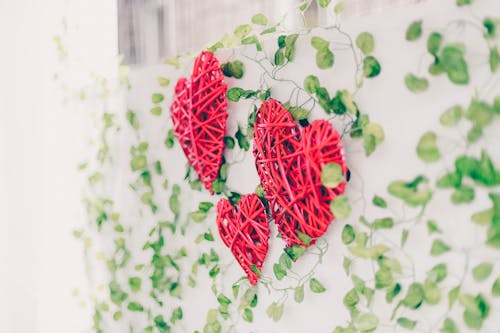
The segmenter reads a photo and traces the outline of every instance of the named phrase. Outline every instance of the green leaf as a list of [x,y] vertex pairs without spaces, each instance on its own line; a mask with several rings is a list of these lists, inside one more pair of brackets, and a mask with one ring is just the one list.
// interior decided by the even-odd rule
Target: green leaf
[[475,193],[473,188],[468,186],[462,185],[452,193],[451,200],[454,204],[456,204],[469,203],[473,201],[475,197]]
[[363,137],[373,137],[375,145],[380,145],[378,144],[382,143],[385,138],[385,134],[383,129],[379,124],[370,122],[370,123],[366,124],[363,130]]
[[461,85],[466,84],[469,82],[468,66],[464,58],[464,49],[463,45],[447,45],[443,50],[440,59],[440,63],[443,69],[447,74],[451,82]]
[[227,306],[232,303],[230,299],[226,296],[224,294],[220,294],[217,296],[217,300],[220,305]]
[[295,302],[300,303],[303,301],[304,297],[304,285],[300,285],[294,289],[294,298]]
[[374,195],[373,200],[372,198],[372,203],[376,206],[382,208],[387,208],[387,204],[385,200],[381,197],[377,195]]
[[[176,321],[182,320],[183,316],[183,311],[181,307],[176,307],[172,312],[170,319],[170,320],[174,325]],[[155,321],[156,323],[156,320]]]
[[319,50],[316,54],[316,63],[319,69],[327,69],[332,67],[334,63],[334,54],[327,48]]
[[152,108],[151,107],[150,112],[151,114],[156,116],[160,116],[162,113],[162,108],[159,106],[157,106]]
[[448,271],[447,272],[447,267],[445,263],[441,263],[436,265],[428,272],[428,279],[429,279],[437,283],[441,282],[442,281],[446,278]]
[[397,324],[404,328],[408,329],[409,330],[413,330],[415,327],[417,323],[417,322],[404,317],[401,317],[397,319]]
[[406,75],[404,79],[406,87],[412,92],[415,93],[420,93],[428,89],[429,84],[427,79],[422,77],[418,77],[413,74],[410,73]]
[[209,232],[205,232],[203,235],[204,239],[208,241],[214,241],[214,238],[212,233],[211,232],[210,230]]
[[130,277],[128,283],[129,281],[129,285],[132,292],[138,292],[141,288],[141,283],[142,281],[140,277]]
[[435,282],[431,280],[426,280],[424,283],[423,287],[424,293],[424,299],[426,303],[431,304],[438,304],[441,298],[441,294],[436,282]]
[[164,95],[160,93],[153,93],[151,98],[153,103],[156,104],[161,103],[164,99]]
[[341,239],[342,237],[342,242],[346,245],[347,245],[351,244],[354,240],[356,236],[355,237],[355,232],[353,227],[349,224],[346,224],[343,229]]
[[422,31],[422,20],[418,20],[411,23],[408,27],[406,31],[406,40],[410,41],[414,41],[421,37]]
[[233,77],[237,79],[238,79],[242,78],[244,74],[245,68],[244,64],[240,61],[236,60],[236,61],[224,63],[221,65],[221,69],[224,75],[228,77]]
[[448,293],[449,308],[451,309],[451,308],[456,301],[459,295],[460,289],[460,285],[451,289]]
[[250,143],[248,140],[247,136],[242,130],[239,126],[238,129],[236,133],[235,134],[236,140],[237,138],[238,145],[242,150],[247,151],[250,149]]
[[344,219],[348,217],[351,213],[351,207],[348,198],[343,195],[339,195],[332,200],[330,205],[330,209],[335,218],[340,219]]
[[459,296],[460,303],[465,307],[464,316],[464,320],[468,327],[474,329],[481,329],[484,319],[488,316],[490,308],[488,303],[485,300],[481,294],[474,296],[467,294],[463,294]]
[[490,67],[492,73],[495,73],[499,67],[500,63],[500,53],[497,46],[496,46],[490,49],[489,59],[489,63]]
[[353,307],[359,302],[359,297],[357,292],[356,289],[352,289],[344,296],[343,301],[344,305],[348,308]]
[[128,294],[122,290],[119,284],[115,281],[111,281],[109,284],[109,288],[110,298],[113,303],[117,305],[121,305],[128,297]]
[[382,244],[378,244],[371,247],[367,248],[363,245],[361,245],[353,246],[349,247],[350,252],[359,257],[367,259],[371,259],[375,260],[389,250],[390,249],[386,246]]
[[427,49],[429,53],[435,56],[436,56],[441,46],[442,40],[443,39],[441,34],[436,32],[432,32],[428,37],[427,42]]
[[430,253],[435,256],[442,254],[450,250],[450,247],[445,243],[441,240],[437,239],[433,241]]
[[419,283],[414,282],[410,285],[408,290],[407,293],[402,301],[402,304],[407,307],[413,309],[417,309],[422,304],[424,297],[424,291],[422,285]]
[[248,35],[252,29],[250,25],[246,24],[238,26],[234,31],[234,34],[236,38],[240,39]]
[[124,314],[120,311],[116,311],[113,315],[113,320],[117,321],[121,319],[123,315]]
[[167,131],[167,136],[164,142],[165,146],[170,149],[171,148],[174,146],[175,142],[175,138],[173,129],[169,129],[168,133]]
[[295,121],[306,120],[309,114],[309,110],[299,107],[291,106],[293,107],[289,107],[288,111],[289,111]]
[[356,40],[356,44],[363,54],[366,55],[370,54],[374,49],[374,39],[372,34],[368,32],[362,32],[357,36]]
[[266,314],[267,314],[269,318],[276,322],[280,320],[283,314],[284,307],[284,303],[279,304],[275,302],[273,302],[266,310]]
[[311,44],[315,49],[319,51],[321,50],[328,49],[330,42],[318,36],[313,36],[311,39]]
[[343,12],[344,8],[345,8],[345,4],[343,0],[340,0],[334,7],[334,13],[337,14],[341,14],[339,13]]
[[134,130],[138,130],[140,126],[140,125],[137,119],[137,116],[135,112],[129,110],[126,114],[126,118],[130,125]]
[[202,211],[197,210],[199,211],[190,212],[189,216],[193,221],[199,223],[205,220],[207,216],[207,213]]
[[383,218],[375,219],[374,221],[371,225],[372,228],[377,230],[378,229],[389,229],[393,227],[394,225],[394,219],[390,217],[385,217],[387,218]]
[[311,94],[315,93],[318,88],[320,87],[320,83],[317,77],[313,75],[310,75],[306,77],[304,81],[304,89],[310,94]]
[[401,246],[402,248],[405,244],[408,238],[409,234],[409,230],[407,229],[403,229],[401,237]]
[[162,87],[168,87],[169,83],[170,85],[170,80],[164,77],[159,77],[157,78],[158,84]]
[[316,278],[311,278],[309,281],[309,287],[312,292],[317,293],[322,293],[327,290],[326,289]]
[[274,264],[273,266],[273,270],[274,274],[278,280],[282,280],[287,274],[286,270],[283,269],[281,265],[277,264]]
[[284,249],[285,253],[294,261],[296,261],[299,257],[305,253],[306,250],[307,249],[302,246],[296,245],[291,245],[293,246]]
[[324,109],[327,114],[329,114],[332,112],[331,107],[330,97],[328,92],[326,88],[322,87],[318,87],[315,92],[316,95],[318,99],[320,106]]
[[335,96],[330,102],[330,107],[334,113],[339,115],[344,114],[347,112],[356,115],[358,111],[357,107],[352,98],[352,96],[348,90],[338,90]]
[[436,143],[437,135],[433,132],[428,131],[420,139],[416,150],[418,155],[421,160],[427,163],[434,162],[440,159],[441,155]]
[[427,189],[418,189],[422,186],[419,185],[428,181],[422,176],[417,176],[412,182],[408,183],[402,180],[394,181],[388,185],[388,192],[392,195],[405,201],[406,204],[413,207],[422,206],[426,205],[432,197],[432,192]]
[[383,268],[378,270],[375,274],[375,288],[380,289],[385,288],[393,284],[394,280],[391,271],[387,269]]
[[375,77],[379,75],[381,71],[381,66],[377,59],[372,56],[368,56],[364,58],[363,63],[363,72],[365,77],[367,78],[371,78]]
[[317,0],[318,5],[322,8],[324,8],[328,7],[328,6],[331,2],[331,0]]
[[463,6],[472,4],[474,0],[456,0],[457,7],[458,6]]
[[255,15],[254,15],[251,20],[252,23],[258,25],[265,26],[268,24],[268,20],[267,18],[264,14],[260,13],[259,13]]
[[276,30],[276,27],[272,27],[268,28],[262,31],[261,34],[262,35],[268,34],[276,32],[277,28]]
[[274,57],[274,62],[276,66],[280,66],[284,64],[285,62],[285,56],[282,50],[280,49],[278,49],[275,54]]
[[467,140],[472,143],[477,141],[481,137],[483,133],[483,129],[480,127],[476,127],[474,126],[468,131],[467,136]]
[[492,286],[491,292],[493,296],[498,297],[500,297],[500,277],[498,277],[494,282]]
[[127,308],[129,310],[133,312],[140,312],[144,311],[144,308],[140,303],[136,302],[129,302]]
[[250,323],[253,322],[253,311],[249,308],[245,308],[243,311],[242,318],[246,321]]
[[443,323],[441,330],[442,333],[459,333],[459,331],[454,321],[450,318],[446,318]]
[[306,246],[310,245],[312,241],[312,238],[308,236],[309,235],[303,233],[299,231],[297,231],[297,235],[298,237],[304,244]]
[[141,155],[140,155],[132,158],[130,164],[132,171],[137,171],[143,169],[147,166],[147,161],[145,156]]
[[457,105],[448,109],[441,115],[440,120],[441,125],[448,127],[450,127],[456,125],[461,119],[464,113],[464,111],[462,107],[458,105]]
[[479,264],[473,268],[472,273],[474,279],[479,282],[486,280],[490,275],[493,269],[493,265],[492,264],[488,262],[484,262]]
[[461,175],[456,172],[451,172],[444,175],[439,178],[436,184],[438,188],[457,188],[457,189],[461,187],[462,179]]
[[245,90],[241,88],[237,87],[236,87],[229,89],[227,92],[227,96],[228,100],[235,102],[238,102],[243,94],[245,93]]
[[359,331],[364,333],[365,332],[371,332],[375,330],[378,326],[379,322],[379,320],[376,315],[375,315],[371,313],[362,313],[360,314],[354,318],[354,324]]
[[304,1],[303,1],[299,7],[299,9],[301,12],[305,12],[310,6],[312,2],[312,0],[306,0]]
[[486,38],[494,39],[497,35],[498,30],[500,26],[500,20],[489,17],[486,17],[483,21],[483,25],[485,28],[487,32],[486,33]]
[[233,149],[235,145],[235,141],[233,137],[227,136],[226,135],[223,139],[225,146],[230,149]]
[[385,295],[385,300],[386,298],[387,303],[392,303],[392,302],[397,295],[401,292],[401,285],[398,283],[396,283],[391,286],[391,287],[387,289],[387,291]]
[[493,115],[492,108],[487,103],[480,101],[476,99],[472,99],[470,104],[465,115],[466,118],[472,121],[475,126],[479,127],[483,127],[490,124],[492,121]]
[[338,186],[344,181],[344,177],[342,168],[338,163],[332,162],[324,165],[321,171],[321,180],[322,184],[326,187],[332,188],[336,188]]
[[475,223],[481,225],[488,225],[493,222],[494,214],[494,210],[492,209],[488,209],[486,210],[474,213],[471,217],[471,220]]

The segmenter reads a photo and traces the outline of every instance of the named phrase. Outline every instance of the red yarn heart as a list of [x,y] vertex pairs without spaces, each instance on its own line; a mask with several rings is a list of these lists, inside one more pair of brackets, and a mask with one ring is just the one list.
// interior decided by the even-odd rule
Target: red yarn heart
[[222,161],[224,145],[223,138],[225,134],[227,117],[227,103],[226,96],[227,86],[223,79],[223,74],[217,59],[211,52],[203,51],[195,60],[191,77],[179,79],[174,89],[174,99],[170,109],[174,127],[174,132],[179,141],[189,163],[193,168],[206,188],[213,194],[212,183],[218,176],[218,172]]
[[[254,125],[254,154],[257,171],[275,222],[288,247],[295,245],[305,246],[310,245],[325,233],[333,218],[329,205],[332,199],[344,192],[345,186],[344,182],[333,189],[323,186],[321,182],[321,172],[324,165],[334,162],[340,165],[345,176],[347,170],[344,160],[342,143],[339,135],[329,122],[322,120],[316,120],[301,130],[293,120],[289,112],[276,100],[270,99],[262,104],[256,115],[256,121]],[[312,239],[312,243],[306,244],[299,238],[299,232],[308,236]]]
[[249,281],[253,286],[257,283],[259,276],[252,268],[254,265],[256,270],[260,271],[268,251],[269,228],[265,208],[256,194],[247,194],[242,196],[237,209],[226,199],[221,199],[217,205],[217,216],[216,220],[220,236],[226,246],[229,247],[238,262],[247,275]]

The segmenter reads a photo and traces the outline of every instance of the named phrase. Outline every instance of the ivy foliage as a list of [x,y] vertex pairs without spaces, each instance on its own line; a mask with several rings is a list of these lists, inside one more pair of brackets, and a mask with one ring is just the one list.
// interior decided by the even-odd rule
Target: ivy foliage
[[[203,195],[202,184],[188,165],[184,179],[175,182],[166,177],[171,164],[155,154],[154,145],[146,140],[140,123],[141,114],[128,109],[123,120],[108,110],[101,113],[96,163],[82,163],[92,194],[85,198],[90,229],[75,230],[75,237],[82,240],[88,253],[92,245],[89,233],[95,231],[102,235],[110,235],[112,252],[99,255],[110,274],[104,285],[105,299],[93,299],[95,332],[102,332],[106,320],[120,321],[132,314],[147,323],[142,332],[172,332],[185,318],[181,300],[187,288],[197,288],[199,278],[208,278],[215,305],[207,312],[201,332],[227,332],[240,319],[250,324],[257,320],[260,293],[268,291],[273,299],[264,306],[267,317],[273,321],[281,320],[289,306],[298,306],[308,297],[321,297],[329,288],[329,281],[317,278],[315,270],[322,261],[328,244],[300,233],[299,237],[310,249],[299,246],[287,247],[272,266],[271,276],[267,276],[253,265],[252,270],[261,277],[258,286],[249,286],[244,277],[225,290],[222,281],[227,278],[223,257],[217,251],[217,236],[213,228],[214,202],[203,199],[192,208],[184,196]],[[371,332],[385,328],[423,331],[429,326],[417,316],[419,309],[445,303],[448,309],[434,327],[444,332],[457,332],[463,321],[468,330],[480,331],[486,327],[495,299],[500,297],[500,281],[493,261],[487,260],[464,266],[464,274],[457,280],[446,260],[449,255],[462,253],[437,220],[427,214],[427,209],[439,192],[448,192],[451,204],[469,207],[486,191],[490,205],[471,214],[470,221],[485,230],[485,246],[500,250],[500,172],[484,143],[486,129],[493,124],[500,113],[500,97],[490,100],[481,92],[476,92],[467,105],[452,105],[436,117],[447,131],[459,130],[460,126],[468,127],[461,143],[464,147],[436,180],[426,172],[412,177],[398,177],[387,185],[387,193],[378,192],[367,203],[378,212],[377,216],[359,215],[349,195],[339,195],[330,202],[330,211],[338,222],[343,224],[339,237],[345,247],[343,267],[352,284],[341,299],[350,317],[347,325],[334,328],[333,332]],[[248,24],[243,24],[214,44],[207,47],[211,51],[243,45],[257,54],[253,60],[262,70],[262,79],[256,87],[238,87],[234,82],[244,77],[246,61],[231,58],[220,66],[231,84],[226,97],[235,104],[244,101],[250,104],[246,119],[224,137],[225,147],[233,153],[249,154],[257,105],[274,95],[271,85],[289,81],[279,74],[281,69],[296,61],[298,44],[313,48],[316,66],[320,73],[327,73],[339,64],[337,42],[329,34],[289,32],[278,23],[274,25],[262,14],[255,14]],[[385,130],[358,107],[357,94],[364,80],[378,77],[383,71],[376,54],[375,36],[365,30],[354,39],[349,37],[345,45],[356,55],[356,87],[333,90],[312,73],[307,75],[301,85],[294,82],[290,97],[282,103],[300,126],[307,126],[315,105],[332,121],[344,125],[343,131],[370,157],[385,139]],[[463,86],[472,83],[475,68],[470,61],[475,52],[459,40],[452,42],[447,29],[428,30],[427,21],[419,20],[408,25],[404,38],[421,48],[431,62],[425,75],[419,70],[404,75],[404,84],[412,93],[421,93],[430,89],[435,76],[441,75],[453,84]],[[113,153],[107,137],[127,127],[134,142],[130,147],[128,163],[132,177],[128,185],[139,205],[138,223],[149,217],[155,221],[142,247],[140,261],[136,255],[130,236],[139,229],[123,222],[111,193],[98,190],[110,177],[105,171],[112,167]],[[443,164],[447,153],[440,130],[424,129],[413,152],[424,163]],[[500,20],[488,16],[476,23],[487,46],[484,64],[492,75],[498,75],[500,59],[497,42]],[[423,251],[437,262],[425,271],[417,272],[411,261],[405,259],[410,244],[415,242],[412,230],[422,220],[428,231],[428,247]],[[212,188],[235,205],[242,196],[226,183],[233,162],[224,159]],[[168,98],[165,91],[171,88],[170,79],[159,75],[157,82],[161,90],[151,95],[150,115],[162,119]],[[329,163],[321,171],[321,183],[333,189],[350,178],[337,163]],[[295,271],[297,259],[306,256],[314,258],[311,270],[302,276]],[[317,0],[316,4],[338,15],[342,10],[343,2]],[[178,149],[172,128],[165,130],[164,149]],[[189,253],[184,246],[177,246],[176,238],[195,242],[200,253]],[[415,218],[404,218],[394,213],[398,206],[418,213]],[[267,34],[277,37],[272,50],[266,50],[261,38]],[[378,304],[385,301],[392,310],[391,318],[380,315]],[[357,275],[356,266],[367,264],[373,269],[367,276]],[[185,60],[181,55],[164,62],[179,69]],[[468,287],[463,282],[471,279],[487,288]],[[398,233],[398,240],[387,242],[386,232]],[[300,10],[307,11],[313,0],[300,3]],[[262,186],[255,191],[267,205]],[[468,0],[456,0],[459,7],[473,4]],[[299,103],[298,93],[307,97],[306,103]],[[179,181],[187,183],[190,187],[183,187]],[[332,30],[342,33],[336,25]]]

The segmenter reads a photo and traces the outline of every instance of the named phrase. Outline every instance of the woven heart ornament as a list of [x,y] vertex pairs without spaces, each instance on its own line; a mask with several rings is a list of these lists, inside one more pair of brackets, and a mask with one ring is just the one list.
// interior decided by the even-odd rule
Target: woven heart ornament
[[[308,246],[325,233],[334,217],[330,210],[330,203],[335,197],[344,192],[345,182],[332,189],[321,185],[321,173],[323,166],[329,163],[336,163],[340,165],[345,177],[347,170],[344,159],[343,148],[339,134],[330,123],[324,120],[316,120],[301,130],[289,113],[279,102],[273,99],[269,99],[262,104],[256,115],[256,121],[254,125],[254,152],[256,166],[260,181],[266,195],[272,215],[281,235],[289,248],[293,245]],[[309,244],[305,244],[301,238],[300,232],[308,236],[313,240]]]
[[[265,208],[256,194],[247,194],[242,196],[237,208],[233,207],[231,203],[226,199],[221,199],[217,205],[217,216],[216,220],[220,236],[224,243],[231,251],[238,262],[246,274],[249,281],[253,286],[257,283],[259,276],[254,270],[255,270],[260,271],[268,251],[269,228]],[[252,266],[256,266],[253,270]]]
[[225,133],[227,117],[227,103],[226,96],[227,86],[223,79],[223,74],[220,68],[219,62],[211,52],[204,51],[195,59],[191,78],[180,78],[174,89],[174,96],[170,111],[174,127],[174,132],[187,158],[188,162],[198,175],[205,188],[213,195],[212,184],[218,176],[219,169],[222,162],[224,145],[223,140]]

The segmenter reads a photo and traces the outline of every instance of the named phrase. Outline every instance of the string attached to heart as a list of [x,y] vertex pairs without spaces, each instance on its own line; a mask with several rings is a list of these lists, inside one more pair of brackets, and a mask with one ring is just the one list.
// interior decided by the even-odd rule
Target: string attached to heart
[[217,205],[217,216],[216,220],[220,236],[224,243],[231,251],[238,262],[247,275],[248,280],[253,286],[257,283],[261,269],[268,251],[269,228],[265,208],[258,196],[255,194],[245,194],[239,202],[237,209],[226,199],[221,199]]
[[[321,182],[321,173],[323,166],[329,163],[336,163],[340,165],[345,177],[347,170],[344,159],[343,148],[340,136],[330,123],[324,120],[315,120],[301,131],[287,110],[277,100],[269,99],[262,104],[256,115],[256,120],[254,126],[254,152],[256,166],[260,181],[266,195],[273,218],[288,248],[294,245],[308,246],[325,233],[334,217],[330,210],[330,202],[337,196],[343,193],[345,189],[345,182],[340,183],[336,188],[325,187]],[[306,244],[302,235],[309,237],[312,241]]]
[[170,109],[171,116],[174,126],[174,132],[187,158],[188,162],[198,175],[205,188],[213,194],[212,185],[213,181],[218,178],[218,174],[222,161],[224,145],[223,139],[225,134],[227,118],[227,102],[226,97],[227,85],[223,80],[224,76],[220,68],[219,60],[209,51],[204,51],[195,59],[191,78],[180,78],[174,89],[174,99]]

